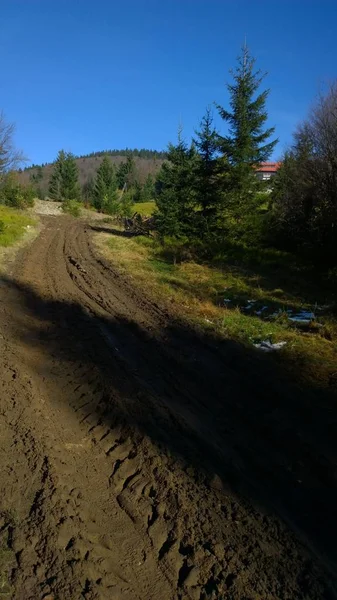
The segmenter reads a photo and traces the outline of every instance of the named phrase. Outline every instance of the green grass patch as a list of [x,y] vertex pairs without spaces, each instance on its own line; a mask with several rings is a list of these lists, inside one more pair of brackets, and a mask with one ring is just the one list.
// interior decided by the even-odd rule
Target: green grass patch
[[27,227],[31,227],[35,225],[36,222],[32,218],[21,212],[4,206],[0,206],[0,246],[5,247],[11,246],[21,238],[27,230]]
[[133,206],[132,211],[137,212],[143,216],[151,216],[153,213],[155,209],[155,202],[151,201],[150,202],[136,203]]
[[[143,237],[131,238],[113,236],[107,242],[109,259],[116,261],[117,266],[126,273],[131,274],[134,282],[151,297],[169,309],[172,314],[227,338],[234,339],[250,347],[264,340],[275,342],[286,341],[286,346],[278,354],[280,361],[284,359],[288,370],[292,371],[298,380],[310,381],[327,387],[331,375],[337,371],[337,322],[333,306],[320,310],[311,303],[313,298],[327,298],[328,293],[306,278],[307,272],[292,265],[288,256],[284,257],[277,254],[280,266],[278,274],[269,264],[270,252],[261,268],[250,268],[237,264],[222,262],[222,267],[188,261],[174,264],[165,260],[155,240]],[[313,310],[318,318],[304,327],[289,321],[289,311],[296,313],[302,310]],[[263,307],[269,307],[258,314]],[[284,258],[283,269],[281,265]]]

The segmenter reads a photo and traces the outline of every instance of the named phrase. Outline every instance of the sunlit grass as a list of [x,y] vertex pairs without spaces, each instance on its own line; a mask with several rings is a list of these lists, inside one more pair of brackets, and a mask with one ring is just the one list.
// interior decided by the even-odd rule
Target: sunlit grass
[[4,206],[0,206],[0,246],[5,247],[11,246],[23,236],[27,230],[27,227],[33,226],[35,223],[34,219],[21,212]]
[[155,209],[155,202],[151,201],[150,202],[136,203],[133,206],[134,213],[135,212],[137,212],[143,216],[151,216],[153,213]]

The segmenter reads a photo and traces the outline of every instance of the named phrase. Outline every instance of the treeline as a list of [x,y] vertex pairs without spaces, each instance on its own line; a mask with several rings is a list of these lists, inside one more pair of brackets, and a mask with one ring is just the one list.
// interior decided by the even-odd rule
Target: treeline
[[23,170],[21,167],[17,169],[19,173],[27,171],[34,169],[39,169],[48,166],[49,163],[44,163],[38,164],[32,163],[32,164],[23,168]]
[[[105,150],[93,152],[86,154],[78,155],[74,155],[75,158],[78,159],[109,156],[116,157],[120,156],[123,157],[127,157],[129,156],[142,158],[147,159],[154,159],[165,160],[167,156],[167,151],[160,151],[142,148],[140,149],[130,149],[126,148],[121,150],[115,149]],[[22,169],[19,169],[19,172],[39,169],[47,166],[51,163],[43,163],[39,165],[34,163]]]
[[[129,156],[133,158],[134,176],[137,189],[136,191],[138,196],[142,195],[142,190],[150,175],[154,180],[164,160],[159,158],[147,158],[130,155],[130,154],[123,157],[119,155],[111,156],[109,153],[104,155],[78,158],[74,154],[73,157],[78,167],[78,182],[80,186],[83,200],[87,202],[91,200],[88,197],[92,181],[95,179],[97,171],[104,157],[110,161],[117,172],[121,164],[126,162]],[[18,172],[18,179],[21,184],[34,186],[38,197],[42,199],[48,198],[49,194],[49,183],[54,167],[54,163],[50,164],[37,166],[27,171]],[[147,195],[145,188],[145,196]]]
[[[55,200],[67,203],[82,202],[88,206],[93,206],[97,211],[112,215],[117,214],[124,216],[128,216],[134,203],[153,200],[155,191],[153,178],[150,173],[143,184],[139,183],[134,159],[132,155],[128,154],[125,161],[121,162],[118,167],[113,164],[108,155],[104,156],[95,174],[81,187],[79,181],[79,173],[76,158],[72,153],[61,150],[58,155],[53,167],[49,182],[48,196],[50,200]],[[32,177],[32,182],[35,186],[37,195],[39,195],[39,183],[43,175],[42,169],[36,171]]]
[[142,148],[143,149],[130,149],[126,148],[121,150],[114,149],[94,152],[88,154],[82,155],[77,156],[77,158],[85,158],[105,156],[105,155],[112,156],[122,156],[126,157],[130,156],[148,159],[158,159],[165,160],[167,156],[167,151],[160,151]]

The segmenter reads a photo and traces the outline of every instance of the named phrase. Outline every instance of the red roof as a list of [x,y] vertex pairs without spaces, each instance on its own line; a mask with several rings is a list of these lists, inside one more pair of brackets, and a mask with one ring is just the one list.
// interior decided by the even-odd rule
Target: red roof
[[259,167],[256,168],[256,171],[261,172],[266,172],[275,173],[279,168],[281,164],[281,162],[262,162]]

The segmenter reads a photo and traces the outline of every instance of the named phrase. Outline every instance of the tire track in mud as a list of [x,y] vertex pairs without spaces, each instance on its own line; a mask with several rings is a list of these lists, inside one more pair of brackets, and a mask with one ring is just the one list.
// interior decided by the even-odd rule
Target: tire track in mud
[[[79,221],[49,218],[39,238],[19,258],[13,282],[6,281],[0,290],[4,353],[1,367],[2,429],[7,432],[1,445],[0,459],[5,475],[1,485],[3,525],[0,529],[10,543],[12,555],[8,572],[9,598],[31,600],[38,598],[69,600],[152,599],[203,600],[223,598],[329,598],[323,574],[278,519],[257,510],[225,488],[216,472],[211,480],[205,474],[206,467],[220,449],[223,430],[217,427],[213,412],[220,403],[220,397],[209,403],[205,394],[210,385],[198,376],[197,353],[184,337],[174,340],[168,330],[167,314],[138,294],[93,248],[89,228]],[[233,388],[240,377],[229,358],[227,375]],[[240,469],[239,456],[233,452],[226,459]],[[205,355],[215,352],[205,347]],[[226,435],[231,436],[230,423]]]

